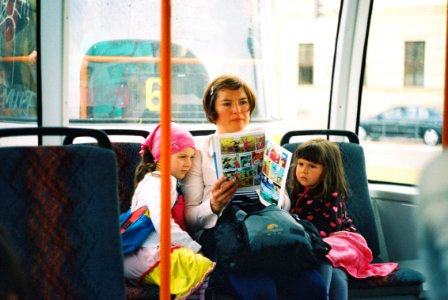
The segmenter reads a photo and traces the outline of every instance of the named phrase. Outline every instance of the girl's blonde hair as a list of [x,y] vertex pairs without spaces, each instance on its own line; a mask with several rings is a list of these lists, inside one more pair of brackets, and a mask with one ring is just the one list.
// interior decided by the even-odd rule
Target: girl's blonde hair
[[341,197],[346,198],[348,193],[347,183],[345,177],[341,153],[338,145],[334,142],[329,141],[325,139],[317,138],[305,142],[298,147],[295,152],[292,161],[287,183],[288,192],[291,200],[296,199],[298,195],[304,191],[304,187],[299,182],[296,177],[297,160],[301,158],[306,160],[323,166],[323,171],[320,179],[320,183],[313,189],[313,195],[320,198],[324,197],[335,192],[337,192]]
[[144,178],[147,173],[152,173],[156,171],[158,167],[158,165],[149,149],[145,148],[142,153],[141,160],[137,166],[134,175],[134,187],[136,187],[140,181]]

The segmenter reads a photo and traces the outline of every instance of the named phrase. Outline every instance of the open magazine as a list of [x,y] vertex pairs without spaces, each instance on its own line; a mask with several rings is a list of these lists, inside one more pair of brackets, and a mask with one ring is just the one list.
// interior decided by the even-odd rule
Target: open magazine
[[240,191],[258,191],[262,200],[267,204],[282,205],[283,195],[285,192],[285,186],[291,159],[292,153],[280,146],[266,139],[265,131],[262,129],[254,129],[236,133],[224,134],[217,134],[212,136],[212,143],[214,151],[214,156],[217,174],[217,178],[224,176],[231,178],[236,178]]

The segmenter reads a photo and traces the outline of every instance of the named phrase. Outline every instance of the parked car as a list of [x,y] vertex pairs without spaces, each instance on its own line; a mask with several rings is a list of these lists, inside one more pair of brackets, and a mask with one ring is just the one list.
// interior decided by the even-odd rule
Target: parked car
[[441,142],[442,130],[442,114],[435,109],[427,107],[411,106],[394,107],[373,117],[361,120],[359,128],[359,135],[361,139],[369,137],[374,140],[384,137],[402,137],[423,139],[424,143],[428,145],[436,145]]

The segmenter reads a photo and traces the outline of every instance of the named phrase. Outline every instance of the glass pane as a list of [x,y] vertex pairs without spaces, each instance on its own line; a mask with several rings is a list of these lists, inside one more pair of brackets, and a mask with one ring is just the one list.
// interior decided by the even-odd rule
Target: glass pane
[[289,0],[272,1],[274,26],[274,34],[272,42],[275,48],[276,74],[278,105],[282,116],[286,123],[283,127],[283,131],[294,130],[327,128],[327,124],[335,42],[340,1],[329,0],[325,1],[305,0],[299,1]]
[[406,42],[405,45],[406,56],[405,57],[405,86],[423,86],[424,82],[424,64],[425,56],[424,58],[425,48],[425,42]]
[[411,184],[416,184],[421,170],[432,157],[441,152],[441,139],[444,83],[446,20],[446,1],[439,0],[417,1],[399,1],[375,0],[373,10],[369,38],[359,133],[366,153],[368,176],[370,180]]
[[299,84],[312,84],[313,82],[314,57],[314,49],[313,44],[299,44]]
[[[109,122],[154,123],[159,122],[161,104],[160,93],[160,1],[137,0],[133,1],[96,1],[80,0],[70,2],[69,33],[70,45],[69,84],[70,121],[75,122]],[[270,27],[270,8],[267,0],[251,1],[193,1],[172,1],[172,121],[182,122],[208,123],[202,109],[202,95],[208,82],[222,73],[234,73],[246,80],[254,89],[258,95],[256,111],[252,117],[252,121],[265,121],[273,118],[266,102],[270,98],[267,83],[272,75],[274,63],[267,55],[270,44],[266,41],[267,35],[263,30]]]
[[37,84],[36,63],[37,59],[36,44],[36,0],[23,1],[17,0],[9,0],[7,1],[0,1],[0,128],[14,126],[21,123],[30,124],[37,124]]
[[[282,125],[269,127],[278,138],[288,129],[326,128],[335,40],[340,1],[317,1],[311,0],[293,1],[289,0],[277,1],[260,0],[256,1],[179,0],[172,2],[172,119],[177,122],[209,124],[202,110],[202,94],[208,82],[223,73],[234,73],[248,82],[254,89],[257,95],[257,106],[251,120],[252,124],[271,122]],[[69,18],[69,117],[71,123],[122,123],[137,124],[158,122],[160,111],[160,2],[144,0],[126,1],[119,0],[95,2],[84,0],[70,1]],[[297,48],[299,44],[311,45],[312,53],[302,72],[312,79],[312,84],[299,85],[299,66]]]

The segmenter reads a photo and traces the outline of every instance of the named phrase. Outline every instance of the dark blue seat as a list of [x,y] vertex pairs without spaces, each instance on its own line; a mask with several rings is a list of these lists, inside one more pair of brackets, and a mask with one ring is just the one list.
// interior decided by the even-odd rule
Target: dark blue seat
[[[300,143],[289,143],[292,137],[313,135],[336,136],[342,136],[348,138],[350,142],[338,142],[342,155],[346,178],[350,189],[348,199],[347,208],[349,215],[357,228],[365,238],[372,252],[374,258],[374,262],[381,262],[379,240],[378,232],[368,187],[368,182],[366,172],[364,152],[357,137],[353,132],[340,130],[306,130],[302,131],[290,131],[283,136],[280,143],[284,147],[293,153]],[[423,289],[424,277],[420,272],[406,268],[400,268],[386,277],[362,279],[349,278],[349,293],[350,299],[362,299],[369,298],[386,299],[396,297],[401,298],[418,299],[419,296]]]
[[125,289],[118,218],[119,214],[117,186],[117,162],[106,135],[100,131],[65,128],[23,128],[14,130],[6,129],[0,130],[0,137],[23,135],[80,135],[98,138],[100,145],[24,146],[4,147],[0,148],[0,159],[2,163],[0,170],[0,223],[9,233],[13,248],[25,273],[30,299],[125,299]]
[[[139,152],[141,149],[141,143],[137,142],[111,142],[111,146],[116,155],[117,161],[118,183],[118,188],[120,203],[120,211],[124,212],[128,210],[130,206],[134,189],[134,176],[135,170],[140,160]],[[101,130],[109,136],[114,135],[118,136],[137,137],[141,137],[144,141],[150,133],[146,130],[134,129],[105,129]],[[64,145],[72,144],[77,136],[67,135],[64,140]]]
[[[134,183],[134,178],[135,170],[141,159],[139,153],[141,149],[141,143],[135,142],[112,142],[111,146],[116,155],[117,161],[118,183],[118,188],[120,203],[120,212],[124,212],[128,210],[131,204],[133,193],[135,188]],[[126,298],[134,300],[141,299],[159,299],[159,287],[146,285],[142,286],[133,286],[129,284],[126,284]],[[104,131],[107,135],[138,136],[146,139],[150,133],[149,131],[132,129],[105,129]],[[214,133],[214,130],[191,130],[192,136],[201,136]],[[68,137],[64,140],[64,144],[71,144],[75,138],[72,137]]]
[[[118,187],[120,203],[120,211],[124,212],[128,210],[130,206],[134,189],[134,178],[135,170],[141,159],[139,153],[141,149],[141,143],[137,142],[112,142],[111,146],[116,154],[117,159],[118,181]],[[113,135],[117,135],[131,137],[142,137],[144,141],[150,133],[149,131],[137,129],[105,129],[103,130],[108,136]],[[214,130],[190,130],[191,134],[194,136],[202,136],[211,134],[215,132]],[[74,140],[75,136],[67,136],[64,140],[64,144],[72,144]]]
[[135,170],[140,161],[140,157],[139,152],[141,148],[141,143],[129,142],[112,142],[112,148],[116,154],[117,159],[118,175],[118,187],[120,203],[120,211],[124,212],[128,210],[131,204],[133,194],[135,189],[134,184],[134,180]]

